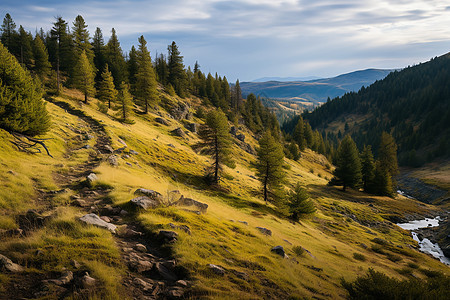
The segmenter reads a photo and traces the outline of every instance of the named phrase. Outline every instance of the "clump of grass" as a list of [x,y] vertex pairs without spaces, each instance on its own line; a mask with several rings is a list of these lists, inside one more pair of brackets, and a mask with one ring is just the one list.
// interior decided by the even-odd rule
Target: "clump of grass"
[[407,264],[409,268],[416,269],[420,268],[419,267],[419,265],[415,263],[411,262],[407,262],[409,263]]
[[396,271],[400,274],[405,276],[409,276],[412,275],[412,269],[407,267],[405,267],[401,269],[396,269]]
[[294,246],[292,249],[295,254],[300,257],[301,256],[305,253],[305,249],[303,247],[299,246]]
[[387,258],[393,262],[397,262],[402,260],[403,259],[399,256],[391,253],[388,253],[387,256]]
[[385,251],[384,251],[382,246],[378,244],[375,244],[371,246],[371,250],[374,252],[381,254],[385,254]]
[[419,271],[423,273],[425,275],[430,278],[435,278],[443,275],[442,274],[442,273],[438,271],[426,269],[420,268]]
[[314,169],[312,168],[310,168],[309,172],[312,174],[314,174]]
[[322,174],[320,173],[318,173],[318,177],[321,178],[322,176]]
[[90,275],[95,278],[102,282],[102,289],[96,291],[97,296],[107,297],[107,299],[122,299],[123,297],[120,284],[121,280],[122,270],[117,268],[110,267],[99,261],[96,260],[92,261],[85,261],[83,262],[90,271]]
[[360,261],[366,261],[366,258],[363,254],[359,253],[355,253],[357,252],[353,253],[353,258]]

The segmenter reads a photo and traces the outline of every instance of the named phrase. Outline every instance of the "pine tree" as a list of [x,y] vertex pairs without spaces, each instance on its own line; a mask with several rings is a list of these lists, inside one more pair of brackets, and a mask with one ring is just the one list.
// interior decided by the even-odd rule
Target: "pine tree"
[[89,41],[89,33],[87,29],[88,26],[86,25],[84,20],[82,16],[78,15],[73,23],[72,31],[74,46],[75,58],[78,60],[82,52],[84,51],[88,59],[92,66],[94,66],[94,53],[92,49],[93,48]]
[[131,86],[131,90],[134,95],[136,92],[136,85],[138,69],[138,55],[135,46],[133,45],[128,55],[127,68],[128,68],[129,80]]
[[304,123],[305,128],[304,129],[304,135],[306,143],[306,147],[311,148],[312,148],[313,142],[313,133],[312,129],[310,125],[306,120]]
[[33,136],[43,134],[47,132],[50,126],[50,117],[46,109],[44,101],[42,99],[43,92],[40,83],[34,80],[28,71],[22,68],[16,58],[0,43],[0,127],[8,131]]
[[127,66],[123,55],[121,47],[114,28],[112,28],[112,32],[111,37],[108,42],[105,48],[105,60],[108,64],[111,72],[113,76],[116,87],[122,86],[122,82],[126,82],[128,78]]
[[334,172],[334,177],[331,182],[332,183],[343,184],[343,191],[345,191],[347,187],[356,188],[359,184],[361,180],[361,164],[358,150],[355,143],[349,135],[346,135],[339,146],[337,153],[337,161],[336,168]]
[[40,36],[38,35],[35,37],[33,50],[35,61],[34,71],[42,81],[43,81],[46,76],[49,75],[51,69],[51,65],[49,62],[49,58],[47,50]]
[[[60,70],[71,70],[73,65],[72,60],[73,57],[71,39],[68,33],[67,24],[65,20],[61,17],[57,17],[57,19],[52,28],[50,37],[51,43],[49,46],[49,54],[53,59],[56,69],[57,93],[60,93],[61,77]],[[52,51],[50,54],[50,49]]]
[[291,142],[288,147],[288,149],[291,155],[292,155],[292,159],[296,161],[301,158],[301,152],[300,154],[299,148],[295,142]]
[[374,178],[375,164],[372,152],[371,147],[369,144],[368,146],[364,146],[363,150],[360,156],[361,156],[361,163],[362,167],[361,170],[362,176],[363,188],[365,192],[370,192],[371,190],[371,186],[373,183]]
[[31,33],[26,32],[24,28],[21,25],[19,28],[18,42],[19,60],[20,63],[30,69],[32,68],[33,54],[32,49],[32,45],[33,39]]
[[93,37],[93,42],[92,42],[94,57],[94,65],[96,69],[98,71],[96,75],[96,80],[97,82],[101,80],[101,70],[104,70],[106,64],[105,59],[105,48],[103,36],[101,29],[97,27]]
[[156,57],[155,64],[155,70],[157,75],[157,79],[161,84],[165,86],[168,85],[168,76],[169,72],[167,62],[163,54],[160,54],[160,55]]
[[84,50],[83,50],[79,58],[78,62],[74,71],[74,76],[73,78],[75,86],[83,92],[84,96],[84,101],[87,105],[88,101],[88,96],[91,96],[95,94],[95,86],[94,88],[95,80],[94,82],[95,77],[95,73],[93,67],[90,63],[86,54]]
[[256,176],[262,184],[263,194],[265,202],[271,201],[276,202],[277,194],[280,190],[285,177],[285,172],[283,169],[284,159],[283,161],[284,155],[282,146],[277,142],[275,140],[270,132],[266,131],[260,139],[259,142],[259,146],[257,150],[257,160],[255,164],[256,172]]
[[8,49],[10,53],[15,54],[16,54],[17,42],[17,38],[18,34],[16,30],[16,25],[11,16],[9,13],[6,13],[1,28],[1,43]]
[[230,105],[231,107],[237,114],[242,106],[242,93],[241,91],[239,79],[237,79],[235,84],[233,87],[231,94],[231,98],[230,99],[231,103]]
[[208,113],[206,117],[205,125],[201,126],[199,131],[199,135],[202,141],[195,145],[194,149],[199,150],[201,154],[205,154],[210,155],[213,161],[212,166],[212,182],[217,185],[223,165],[225,165],[234,168],[235,164],[232,158],[232,138],[229,132],[230,130],[226,116],[220,109],[216,110],[213,110]]
[[394,194],[394,187],[392,181],[392,177],[389,172],[387,168],[385,168],[379,160],[375,164],[374,177],[373,181],[371,185],[370,190],[374,192],[375,194],[384,196],[388,196],[392,197]]
[[309,194],[306,191],[298,182],[293,191],[288,194],[288,202],[287,204],[289,208],[290,216],[296,223],[302,215],[310,214],[315,213],[316,209],[313,203],[309,198],[310,198]]
[[306,141],[304,131],[305,133],[305,127],[304,122],[302,117],[300,116],[296,126],[295,127],[293,134],[293,138],[298,145],[300,149],[300,151],[304,151],[306,147]]
[[376,193],[391,196],[395,195],[395,190],[397,185],[396,182],[395,177],[398,173],[397,151],[397,147],[396,143],[394,139],[389,133],[383,132],[381,138],[380,145],[378,151],[378,166],[379,170],[376,171],[376,184],[375,191]]
[[151,60],[150,53],[147,48],[147,43],[142,35],[139,39],[139,48],[137,52],[138,71],[136,75],[136,93],[140,101],[144,107],[144,112],[148,114],[148,108],[151,102],[156,102],[158,94],[157,89],[157,84],[154,71]]
[[168,47],[168,83],[172,85],[176,92],[180,97],[185,97],[186,91],[186,74],[184,68],[183,61],[183,57],[178,49],[178,47],[174,41]]
[[132,96],[129,91],[128,85],[124,82],[122,82],[120,89],[118,92],[116,109],[117,111],[116,115],[119,120],[124,123],[132,124],[135,122],[134,121],[130,119],[132,114],[132,107],[133,103],[132,100]]
[[102,79],[99,86],[98,97],[101,102],[106,103],[107,103],[109,110],[111,107],[111,103],[114,103],[117,97],[118,92],[115,88],[115,87],[112,75],[108,68],[108,65],[106,64],[105,68],[101,75]]

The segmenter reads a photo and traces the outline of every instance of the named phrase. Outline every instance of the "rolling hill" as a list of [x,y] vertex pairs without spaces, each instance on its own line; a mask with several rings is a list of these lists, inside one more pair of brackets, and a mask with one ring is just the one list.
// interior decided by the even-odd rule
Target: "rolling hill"
[[245,82],[240,83],[243,95],[247,95],[253,93],[262,97],[274,99],[311,103],[315,105],[325,102],[328,98],[332,98],[344,95],[347,92],[359,90],[363,86],[368,86],[377,80],[384,79],[392,70],[368,69],[340,75],[335,77],[305,81],[287,81]]

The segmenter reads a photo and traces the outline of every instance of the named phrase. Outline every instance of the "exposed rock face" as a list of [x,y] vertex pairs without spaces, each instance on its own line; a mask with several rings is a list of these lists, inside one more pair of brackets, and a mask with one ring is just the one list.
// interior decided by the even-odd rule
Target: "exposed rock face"
[[398,185],[399,189],[406,193],[406,194],[415,198],[420,201],[427,203],[431,203],[436,200],[445,196],[447,192],[436,187],[425,183],[419,179],[414,177],[408,176],[411,174],[408,173],[397,176]]
[[158,234],[158,237],[164,241],[164,242],[168,243],[176,241],[178,237],[178,234],[175,232],[174,231],[160,230]]
[[82,284],[83,288],[88,289],[94,287],[96,283],[96,279],[93,278],[89,276],[89,275],[86,271],[86,273],[81,279],[81,286]]
[[276,246],[272,248],[271,251],[272,252],[281,256],[284,258],[286,255],[283,247],[281,246]]
[[194,206],[199,209],[200,212],[202,213],[206,213],[208,206],[208,204],[200,202],[190,198],[184,198],[182,195],[181,198],[172,205],[181,206]]
[[19,265],[14,263],[8,258],[7,257],[0,254],[0,271],[5,271],[13,273],[21,272],[24,270],[22,266]]
[[230,133],[231,135],[236,136],[237,132],[237,130],[235,126],[232,126],[230,129]]
[[186,135],[183,130],[179,127],[171,131],[173,135],[174,134],[176,136],[184,138]]
[[110,155],[107,160],[110,165],[114,166],[118,166],[119,163],[118,162],[117,156],[115,155]]
[[138,188],[134,193],[136,195],[141,195],[146,196],[158,202],[158,203],[162,203],[163,201],[163,196],[159,193],[153,190],[146,189],[142,188]]
[[189,107],[187,104],[183,103],[179,103],[178,105],[171,109],[171,115],[175,120],[179,121],[184,119],[188,119],[188,120],[192,118],[191,114],[189,111]]
[[146,196],[140,196],[129,201],[136,206],[145,210],[158,207],[160,204],[159,202]]
[[243,142],[245,141],[245,135],[241,133],[242,134],[239,134],[237,135],[237,139]]
[[194,123],[187,123],[185,126],[188,130],[194,133],[196,133],[197,132],[198,124]]
[[155,122],[156,122],[163,125],[167,126],[168,124],[168,122],[164,119],[160,117],[156,117],[158,118],[155,118]]
[[266,235],[271,236],[272,234],[271,230],[263,227],[256,227],[261,233]]
[[66,271],[62,273],[60,278],[56,279],[52,279],[46,281],[60,286],[63,285],[67,284],[73,280],[73,273],[70,271]]
[[103,220],[97,215],[93,213],[90,213],[80,218],[79,220],[87,224],[93,225],[98,227],[106,229],[114,233],[115,233],[117,227],[113,224],[106,222]]

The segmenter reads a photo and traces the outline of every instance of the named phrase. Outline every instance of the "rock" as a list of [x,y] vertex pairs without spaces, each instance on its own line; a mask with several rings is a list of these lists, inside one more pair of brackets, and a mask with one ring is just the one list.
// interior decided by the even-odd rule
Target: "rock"
[[153,289],[153,284],[147,282],[137,277],[136,276],[133,280],[133,283],[138,286],[144,291],[148,291]]
[[191,231],[189,227],[186,225],[181,225],[177,227],[182,230],[188,234],[189,235],[191,235]]
[[292,243],[285,239],[282,240],[284,241],[290,245],[292,245]]
[[47,280],[47,282],[55,284],[61,286],[61,285],[65,285],[72,281],[73,279],[73,273],[70,271],[64,271],[61,275],[61,277],[57,279],[55,279]]
[[271,230],[263,227],[256,227],[261,233],[265,235],[272,236],[272,234]]
[[95,173],[91,173],[86,177],[86,181],[89,185],[93,185],[91,184],[99,179],[98,178]]
[[238,271],[236,270],[234,270],[232,271],[234,275],[237,275],[235,276],[246,281],[250,280],[249,279],[249,277],[247,273]]
[[186,135],[183,130],[179,127],[175,129],[170,132],[176,136],[184,138]]
[[186,288],[189,286],[187,282],[184,280],[178,280],[176,283],[176,285],[181,287]]
[[179,287],[172,287],[168,292],[168,296],[172,298],[182,298],[184,294],[184,292],[183,288]]
[[78,269],[82,266],[81,265],[78,261],[74,260],[71,260],[70,264],[76,269]]
[[174,148],[176,147],[172,144],[168,144],[169,147]]
[[175,232],[174,231],[160,230],[158,234],[158,237],[163,240],[167,243],[168,242],[173,242],[177,240],[178,236],[179,235]]
[[128,162],[126,162],[126,165],[131,166],[132,166],[132,164]]
[[230,129],[230,133],[231,135],[236,136],[237,132],[237,130],[235,126],[232,126]]
[[125,143],[126,142],[121,139],[118,139],[117,141],[126,147],[127,147],[127,144]]
[[96,283],[96,279],[93,278],[89,276],[89,275],[86,271],[86,273],[81,279],[81,286],[82,284],[83,288],[88,289],[94,287]]
[[143,235],[143,233],[141,232],[136,231],[132,229],[126,228],[123,229],[118,231],[118,235],[121,237],[139,237]]
[[138,188],[134,193],[136,195],[141,195],[146,196],[152,199],[157,201],[158,203],[159,204],[163,202],[163,196],[159,193],[153,190],[146,189],[142,188]]
[[109,217],[105,216],[101,216],[100,218],[104,221],[108,223],[112,222],[111,221],[111,219]]
[[160,117],[156,117],[158,118],[155,118],[155,122],[156,122],[163,125],[167,126],[168,124],[168,122],[164,119]]
[[86,134],[84,137],[84,140],[90,140],[96,138],[94,136],[90,134]]
[[177,201],[173,203],[173,205],[180,206],[194,206],[198,208],[201,213],[206,213],[208,206],[208,204],[200,202],[190,198],[184,198],[182,195],[181,198]]
[[133,155],[139,155],[139,152],[138,152],[134,150],[130,150],[129,153]]
[[83,207],[88,207],[89,205],[86,201],[81,199],[76,199],[78,200],[74,200],[71,204],[74,206]]
[[15,176],[18,174],[14,171],[12,170],[8,170],[10,171],[7,171],[7,173],[12,175]]
[[272,252],[281,256],[284,258],[286,255],[283,247],[281,246],[276,246],[272,248],[271,251]]
[[7,257],[0,254],[0,271],[5,271],[13,273],[21,272],[25,269],[23,267],[19,265],[14,263],[8,258]]
[[163,263],[157,263],[155,266],[155,268],[159,275],[164,279],[170,281],[177,281],[178,278],[177,277],[175,273],[164,265]]
[[81,221],[87,224],[93,225],[102,228],[104,228],[114,233],[115,233],[117,227],[113,224],[106,222],[103,220],[97,215],[93,213],[89,213],[91,214],[87,214],[79,219]]
[[145,210],[149,209],[150,208],[155,208],[159,206],[160,204],[160,203],[146,196],[140,196],[129,201],[136,206]]
[[103,145],[102,149],[103,148],[107,153],[113,153],[114,151],[114,149],[109,145]]
[[194,123],[187,123],[185,126],[188,130],[194,133],[197,133],[197,130],[198,124]]
[[223,267],[216,265],[212,264],[208,264],[209,269],[215,274],[220,276],[224,276],[225,274],[225,269]]
[[130,261],[130,267],[137,272],[140,273],[144,272],[149,271],[153,268],[153,264],[150,261],[141,259],[138,257]]
[[107,159],[108,163],[113,166],[117,166],[119,165],[117,156],[115,155],[110,155]]
[[179,121],[183,119],[191,119],[192,116],[190,114],[188,105],[184,103],[179,103],[178,105],[171,109],[170,113],[173,118],[178,121]]
[[91,146],[87,144],[88,145],[84,145],[83,147],[80,148],[83,149],[90,149],[91,147]]
[[237,221],[245,225],[248,225],[248,222],[245,221],[241,221],[239,220]]
[[127,211],[123,209],[122,209],[119,214],[122,216],[125,216],[129,214],[128,211]]
[[257,178],[253,175],[249,175],[249,177],[256,180]]
[[147,253],[147,249],[145,245],[139,243],[137,244],[136,244],[134,248],[138,251],[141,252],[145,253],[146,251]]
[[239,134],[236,136],[238,140],[242,141],[243,143],[245,140],[245,135],[241,133],[242,134]]

